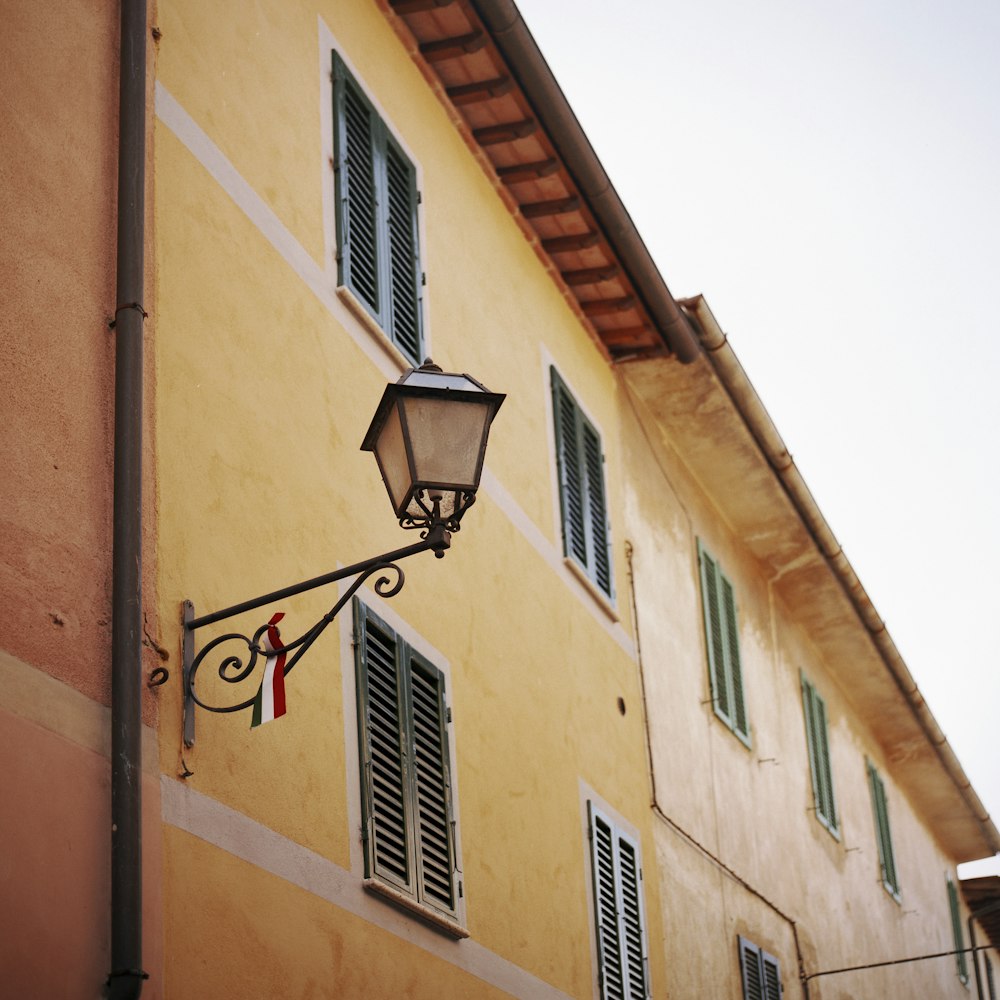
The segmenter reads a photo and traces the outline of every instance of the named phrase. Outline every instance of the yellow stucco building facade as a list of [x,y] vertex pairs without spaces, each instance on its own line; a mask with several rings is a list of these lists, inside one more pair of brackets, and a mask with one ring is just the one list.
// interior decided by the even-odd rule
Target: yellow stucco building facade
[[[47,507],[11,506],[5,597],[21,615],[3,638],[0,726],[4,756],[7,914],[0,955],[19,996],[97,996],[110,969],[112,994],[170,998],[730,998],[963,997],[986,989],[988,957],[961,954],[893,966],[879,963],[967,947],[969,907],[961,898],[955,864],[1000,851],[1000,840],[702,298],[674,301],[512,3],[502,0],[263,0],[253,5],[161,0],[146,12],[145,160],[142,632],[134,666],[142,680],[142,970],[115,969],[105,853],[110,778],[108,628],[112,594],[109,316],[117,316],[111,254],[81,279],[73,341],[87,391],[58,378],[63,358],[30,310],[35,278],[64,287],[51,263],[114,234],[113,162],[83,179],[73,168],[117,140],[112,77],[77,91],[76,155],[44,153],[14,177],[28,191],[38,164],[63,181],[62,210],[48,218],[30,201],[8,206],[24,242],[37,227],[60,238],[14,287],[34,359],[49,381],[21,400],[15,487],[37,482],[66,440],[51,401],[59,398],[89,450],[71,475],[90,492],[51,493]],[[480,489],[443,560],[426,551],[400,563],[406,583],[393,595],[372,576],[350,597],[346,578],[195,631],[195,650],[225,633],[255,635],[280,611],[280,643],[302,635],[344,596],[346,604],[284,680],[284,715],[251,728],[252,709],[220,714],[185,705],[183,606],[196,617],[409,544],[362,442],[384,388],[430,357],[446,372],[467,373],[507,398],[492,427]],[[217,707],[254,699],[263,667],[234,685],[247,645],[237,637],[211,650],[197,672],[197,697]],[[68,51],[74,29],[89,52],[116,50],[116,15],[79,2],[56,32]],[[94,534],[84,552],[61,552],[52,526],[84,519]],[[46,77],[30,78],[21,67],[16,140]],[[21,43],[48,22],[20,11]],[[60,112],[44,103],[33,111],[51,130]],[[60,921],[45,925],[67,885]]]

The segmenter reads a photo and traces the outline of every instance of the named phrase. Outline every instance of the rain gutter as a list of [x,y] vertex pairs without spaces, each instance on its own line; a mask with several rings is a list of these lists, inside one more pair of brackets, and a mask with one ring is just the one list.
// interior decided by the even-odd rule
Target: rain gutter
[[512,0],[471,0],[472,6],[487,29],[499,52],[518,81],[538,120],[578,187],[609,243],[626,268],[658,329],[677,359],[683,363],[691,363],[701,355],[700,347],[685,317],[679,308],[546,61]]
[[919,726],[979,827],[985,842],[993,853],[1000,852],[1000,834],[971,784],[954,752],[933,716],[888,631],[825,519],[735,353],[703,297],[699,295],[679,303],[693,317],[705,352],[712,366],[820,551],[871,637],[884,663],[911,710]]
[[111,968],[106,984],[110,1000],[136,1000],[148,975],[142,969],[141,682],[142,599],[141,594],[143,343],[145,143],[146,139],[146,0],[121,0],[116,297],[117,304],[113,323],[115,342],[114,498],[113,502],[111,707]]

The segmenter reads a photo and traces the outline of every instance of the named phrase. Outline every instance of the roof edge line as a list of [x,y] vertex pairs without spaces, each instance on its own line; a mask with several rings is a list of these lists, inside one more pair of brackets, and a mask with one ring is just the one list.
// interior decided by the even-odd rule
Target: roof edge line
[[571,107],[513,0],[468,0],[489,33],[501,55],[515,75],[554,146],[569,170],[609,241],[637,282],[637,288],[662,336],[677,359],[685,365],[694,361],[701,355],[700,344],[674,298]]

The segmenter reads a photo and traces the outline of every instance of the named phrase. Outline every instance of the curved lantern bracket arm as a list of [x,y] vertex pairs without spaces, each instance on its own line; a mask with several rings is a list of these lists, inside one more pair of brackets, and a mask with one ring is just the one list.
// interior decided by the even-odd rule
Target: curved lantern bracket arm
[[[220,678],[228,684],[240,684],[252,676],[260,660],[271,657],[284,658],[283,675],[287,675],[366,581],[380,572],[373,589],[381,598],[391,598],[401,590],[405,581],[404,573],[397,563],[404,558],[430,549],[440,558],[450,545],[450,534],[445,524],[439,523],[429,527],[421,542],[382,555],[205,616],[195,617],[193,603],[185,601],[183,607],[183,735],[185,747],[193,747],[195,739],[194,719],[196,706],[214,713],[233,713],[251,708],[256,700],[256,687],[251,697],[230,705],[214,705],[205,701],[196,693],[195,682],[198,670],[209,656],[227,644],[245,647],[245,651],[224,656],[216,669]],[[277,645],[272,641],[266,647],[263,641],[266,632],[272,639],[279,634],[271,630],[272,622],[261,625],[250,635],[232,632],[215,637],[196,652],[194,634],[197,629],[297,594],[354,576],[353,580],[327,613],[295,640]]]

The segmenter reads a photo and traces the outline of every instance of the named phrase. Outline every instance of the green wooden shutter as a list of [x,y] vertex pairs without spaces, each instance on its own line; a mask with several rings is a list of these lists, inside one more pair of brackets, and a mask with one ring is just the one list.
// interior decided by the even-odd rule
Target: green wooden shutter
[[334,52],[335,174],[336,180],[338,259],[338,281],[350,289],[378,319],[381,309],[377,228],[376,134],[379,124],[376,115],[339,56]]
[[587,567],[587,552],[584,493],[584,477],[579,439],[580,433],[580,414],[574,399],[553,367],[551,372],[558,472],[559,476],[564,550],[565,555],[573,557],[583,566]]
[[383,881],[424,904],[450,916],[457,916],[457,873],[444,675],[400,638],[396,633],[356,598],[354,604],[358,686],[359,736],[363,771],[362,790],[366,876]]
[[590,834],[592,854],[599,976],[602,1000],[625,1000],[625,971],[622,966],[620,928],[618,913],[618,882],[616,875],[614,831],[610,823],[590,803]]
[[356,601],[355,618],[358,658],[359,728],[363,773],[363,816],[365,827],[366,876],[380,878],[405,891],[414,890],[409,792],[410,779],[406,756],[406,747],[403,667],[397,637]]
[[387,136],[386,141],[387,266],[388,270],[387,286],[391,291],[389,324],[392,339],[411,360],[420,363],[421,343],[420,269],[418,248],[416,171],[391,138]]
[[734,588],[715,560],[698,540],[698,554],[703,610],[713,706],[717,715],[745,744],[750,745],[750,735],[746,708],[739,643],[736,600]]
[[827,716],[825,702],[817,693],[815,697],[815,711],[817,727],[817,739],[818,765],[821,778],[822,796],[820,806],[823,818],[831,830],[835,831],[838,825],[837,812],[834,799],[831,764],[830,759]]
[[867,765],[868,769],[882,881],[888,891],[896,897],[899,892],[899,885],[896,871],[884,784],[873,764],[869,761]]
[[738,938],[744,1000],[781,1000],[780,966],[776,958],[742,936]]
[[412,750],[415,805],[414,814],[419,863],[420,895],[422,901],[451,912],[455,911],[456,904],[454,880],[455,869],[450,806],[450,774],[443,675],[427,661],[411,650],[410,655],[410,675],[413,746]]
[[338,282],[351,290],[400,350],[415,364],[423,359],[423,345],[421,292],[423,279],[419,256],[418,197],[415,168],[402,151],[338,54],[334,52],[335,189],[337,206]]
[[648,995],[646,942],[642,892],[642,875],[638,846],[620,830],[617,834],[617,847],[621,889],[621,939],[623,947],[623,965],[627,978],[627,1000],[644,1000]]
[[957,952],[956,957],[956,965],[959,978],[964,983],[968,983],[969,975],[966,955],[964,951],[965,943],[960,911],[957,888],[949,876],[947,880],[947,888],[950,914],[953,932],[954,946]]
[[722,619],[718,581],[717,563],[699,543],[698,551],[701,576],[703,608],[708,652],[710,683],[713,703],[717,714],[730,726],[731,720]]
[[645,1000],[648,996],[648,961],[642,893],[642,876],[639,847],[633,840],[616,828],[592,803],[588,803],[593,871],[599,977],[602,1000]]
[[765,1000],[781,1000],[780,968],[777,959],[762,950],[760,954],[763,972],[764,994]]
[[759,948],[746,939],[740,936],[739,941],[743,994],[743,1000],[765,1000],[763,971],[761,966]]
[[600,436],[583,414],[569,390],[553,367],[551,373],[557,460],[559,478],[564,554],[574,559],[605,595],[613,597],[613,584],[603,455]]
[[743,689],[742,672],[738,638],[735,595],[730,581],[719,570],[725,617],[725,632],[728,674],[730,686],[732,709],[732,724],[736,733],[747,739],[749,735]]
[[818,765],[818,757],[816,737],[817,725],[815,715],[815,694],[814,689],[804,676],[801,676],[803,706],[811,782],[813,790],[814,803],[818,816],[821,812],[821,804],[822,796],[820,771]]
[[807,742],[816,813],[820,822],[835,835],[837,830],[837,814],[834,800],[828,740],[828,729],[825,702],[804,675],[801,677]]
[[603,592],[610,596],[612,585],[604,475],[604,462],[599,435],[584,418],[582,422],[583,451],[585,459],[586,483],[589,564],[592,568],[594,580]]

